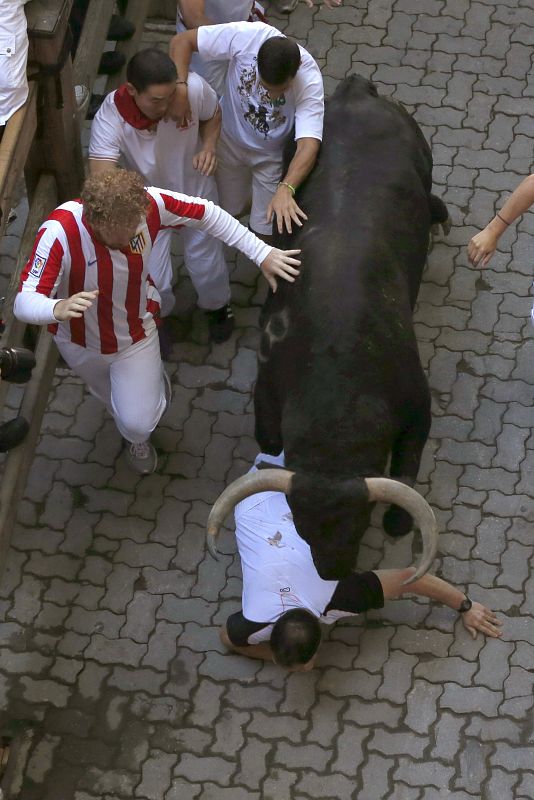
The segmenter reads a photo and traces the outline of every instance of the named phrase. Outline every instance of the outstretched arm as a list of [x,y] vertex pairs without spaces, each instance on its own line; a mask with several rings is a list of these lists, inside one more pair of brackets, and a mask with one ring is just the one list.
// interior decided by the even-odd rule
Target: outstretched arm
[[500,237],[513,222],[521,215],[527,211],[534,202],[534,173],[523,180],[508,199],[502,208],[483,230],[474,236],[468,244],[468,256],[471,263],[476,266],[486,266],[495,251]]
[[[403,595],[412,593],[438,601],[457,611],[466,595],[446,581],[428,573],[417,581],[407,586],[403,585],[405,580],[413,574],[413,567],[399,570],[377,570],[376,573],[382,586],[385,600],[398,598]],[[491,610],[477,602],[473,601],[471,609],[461,614],[462,622],[473,638],[477,638],[478,630],[490,637],[499,637],[503,634],[499,629],[502,624]]]

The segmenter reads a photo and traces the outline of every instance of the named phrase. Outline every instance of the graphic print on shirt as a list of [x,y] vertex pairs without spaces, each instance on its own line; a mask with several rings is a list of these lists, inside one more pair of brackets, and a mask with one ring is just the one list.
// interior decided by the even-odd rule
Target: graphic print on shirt
[[145,248],[146,242],[144,235],[141,231],[133,237],[130,241],[130,250],[134,253],[140,255],[142,254]]
[[33,277],[38,278],[40,277],[46,265],[47,257],[40,255],[37,252],[34,258],[32,266],[30,270],[30,273]]
[[270,545],[278,548],[282,548],[286,546],[285,544],[281,544],[282,538],[282,533],[278,530],[275,535],[273,537],[269,537],[268,536],[267,541]]
[[257,75],[256,58],[249,69],[243,67],[240,73],[237,89],[245,119],[255,131],[261,134],[267,139],[271,130],[275,130],[285,124],[287,118],[282,114],[281,107],[286,103],[283,95],[276,100],[272,101],[267,90],[259,82]]

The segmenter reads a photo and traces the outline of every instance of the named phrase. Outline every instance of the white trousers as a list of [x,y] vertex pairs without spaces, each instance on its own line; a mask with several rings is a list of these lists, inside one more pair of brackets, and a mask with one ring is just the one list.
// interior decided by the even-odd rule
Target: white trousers
[[[224,257],[223,242],[197,229],[183,227],[181,231],[184,245],[184,262],[198,296],[198,307],[208,310],[219,309],[230,301],[230,285],[227,265]],[[171,257],[171,237],[174,233],[168,229],[158,232],[149,260],[149,272],[161,296],[161,316],[167,316],[172,312],[175,302],[173,290],[173,275]]]
[[282,152],[262,152],[250,149],[233,141],[222,132],[217,147],[218,166],[215,174],[220,206],[234,216],[240,216],[250,208],[250,228],[255,232],[263,235],[272,233],[272,222],[267,222],[267,209],[282,176]]
[[90,392],[105,404],[113,418],[120,433],[127,441],[138,443],[148,440],[150,434],[155,428],[164,412],[166,402],[158,334],[155,328],[148,337],[115,354],[103,354],[56,337],[56,342],[59,352],[72,370],[85,381]]

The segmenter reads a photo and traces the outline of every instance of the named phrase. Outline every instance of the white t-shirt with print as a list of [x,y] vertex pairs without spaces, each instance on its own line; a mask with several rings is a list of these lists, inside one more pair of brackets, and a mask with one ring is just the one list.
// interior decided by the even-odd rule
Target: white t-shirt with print
[[[285,496],[282,492],[269,491],[255,494],[239,503],[235,508],[236,538],[242,566],[243,580],[242,611],[245,619],[269,622],[274,622],[284,613],[293,608],[306,608],[319,618],[322,623],[331,624],[341,617],[354,616],[351,612],[332,610],[323,615],[339,582],[321,579],[313,562],[309,545],[299,536],[293,523],[292,514]],[[272,630],[270,625],[248,638],[250,644],[268,639]],[[268,462],[276,466],[284,466],[283,454],[277,457],[260,454],[255,461]]]
[[271,101],[265,88],[260,84],[257,67],[257,53],[264,41],[272,37],[284,35],[276,29],[262,22],[249,23],[237,22],[221,25],[203,26],[198,29],[198,50],[203,59],[229,63],[221,104],[223,119],[222,125],[224,133],[237,143],[253,150],[280,153],[295,123],[295,139],[307,137],[322,140],[324,110],[324,91],[322,78],[318,65],[310,54],[299,45],[301,64],[289,88],[279,100]]
[[193,118],[186,128],[177,128],[174,121],[160,121],[153,129],[139,130],[124,120],[114,102],[115,92],[110,93],[103,102],[92,124],[88,158],[117,162],[121,157],[125,167],[140,172],[148,184],[167,188],[194,196],[208,197],[215,188],[214,177],[204,176],[193,167],[193,158],[200,148],[199,122],[213,118],[217,108],[217,97],[214,91],[200,76],[190,73],[188,80],[188,94]]

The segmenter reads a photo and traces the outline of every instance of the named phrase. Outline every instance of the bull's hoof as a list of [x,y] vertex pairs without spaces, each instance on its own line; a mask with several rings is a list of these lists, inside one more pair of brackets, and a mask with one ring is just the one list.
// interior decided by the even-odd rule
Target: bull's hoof
[[412,516],[402,508],[392,505],[385,513],[383,517],[383,526],[386,533],[391,536],[397,538],[405,535],[411,531],[413,527],[413,523]]

